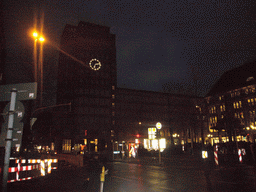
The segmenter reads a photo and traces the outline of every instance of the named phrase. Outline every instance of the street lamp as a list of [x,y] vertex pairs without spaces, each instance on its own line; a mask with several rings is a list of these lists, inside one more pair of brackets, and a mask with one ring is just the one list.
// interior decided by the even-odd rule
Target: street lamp
[[[32,35],[34,38],[34,53],[33,55],[34,59],[34,63],[35,75],[34,73],[35,78],[35,82],[38,82],[38,79],[40,79],[40,107],[42,107],[42,102],[43,84],[43,43],[45,40],[45,38],[41,35],[39,35],[37,31],[34,31],[32,34]],[[39,57],[40,58],[37,58],[38,54],[38,49],[37,45],[38,41],[40,42]],[[38,69],[40,72],[40,78],[38,78]]]
[[161,164],[161,159],[160,146],[160,130],[162,127],[162,125],[159,121],[158,123],[157,121],[156,126],[158,132],[157,136],[158,134],[158,139],[159,153],[159,164]]

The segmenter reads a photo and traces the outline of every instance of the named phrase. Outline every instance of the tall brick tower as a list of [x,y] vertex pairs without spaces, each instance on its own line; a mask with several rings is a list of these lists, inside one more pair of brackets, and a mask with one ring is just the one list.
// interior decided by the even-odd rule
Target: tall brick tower
[[59,58],[57,96],[57,104],[71,103],[71,108],[72,114],[66,122],[62,125],[65,137],[64,143],[70,143],[71,138],[74,144],[85,144],[88,151],[93,152],[109,150],[113,150],[113,142],[115,142],[115,91],[117,83],[116,56],[115,35],[110,33],[110,28],[86,22],[80,22],[78,26],[66,25],[61,38],[61,49]]

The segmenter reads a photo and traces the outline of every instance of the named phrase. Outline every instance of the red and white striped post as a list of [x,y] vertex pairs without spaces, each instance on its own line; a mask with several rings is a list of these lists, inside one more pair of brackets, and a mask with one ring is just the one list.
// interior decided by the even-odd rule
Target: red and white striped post
[[239,162],[242,163],[242,158],[241,149],[238,149]]
[[216,145],[214,153],[215,164],[218,166],[219,165],[218,156],[218,145]]

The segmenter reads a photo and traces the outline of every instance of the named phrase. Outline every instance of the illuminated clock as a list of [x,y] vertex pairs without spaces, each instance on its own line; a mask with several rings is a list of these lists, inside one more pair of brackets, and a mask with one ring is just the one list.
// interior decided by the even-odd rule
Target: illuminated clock
[[89,65],[91,68],[92,69],[96,71],[100,69],[101,67],[101,62],[99,60],[95,59],[91,59],[89,63]]

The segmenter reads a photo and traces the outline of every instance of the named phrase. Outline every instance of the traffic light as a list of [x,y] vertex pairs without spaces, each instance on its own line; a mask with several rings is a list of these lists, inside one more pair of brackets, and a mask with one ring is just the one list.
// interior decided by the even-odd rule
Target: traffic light
[[138,134],[135,136],[138,138],[141,136]]

